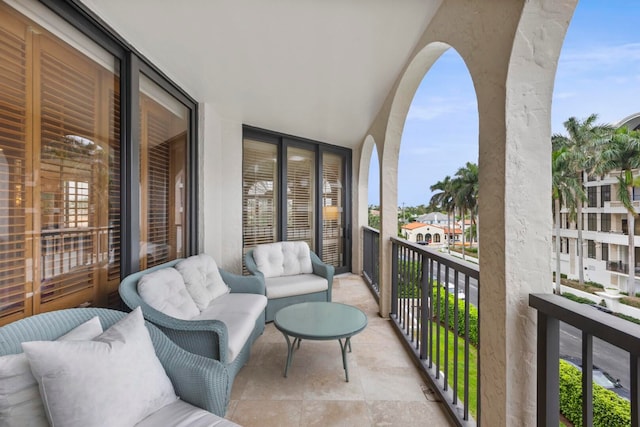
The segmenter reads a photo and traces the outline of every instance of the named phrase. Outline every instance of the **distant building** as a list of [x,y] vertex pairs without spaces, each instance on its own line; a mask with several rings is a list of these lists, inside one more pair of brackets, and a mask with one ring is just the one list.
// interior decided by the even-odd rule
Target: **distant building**
[[447,214],[440,212],[434,212],[430,213],[421,215],[416,218],[417,221],[424,224],[441,225],[447,225],[448,221],[447,220]]
[[452,243],[460,240],[462,233],[461,229],[457,228],[452,228],[450,234],[447,229],[449,228],[436,225],[419,222],[412,222],[401,227],[403,237],[407,240],[415,243],[428,245],[436,247],[446,246],[448,237],[452,239]]

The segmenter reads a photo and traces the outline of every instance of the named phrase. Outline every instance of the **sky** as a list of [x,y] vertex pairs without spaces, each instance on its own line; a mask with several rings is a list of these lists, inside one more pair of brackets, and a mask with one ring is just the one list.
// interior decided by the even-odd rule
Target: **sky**
[[[640,10],[640,0],[581,0],[578,4],[565,38],[558,65],[554,89],[551,118],[553,133],[565,133],[563,124],[570,116],[583,119],[594,113],[598,114],[599,122],[616,124],[629,115],[640,112],[640,29],[634,20]],[[478,163],[478,123],[477,104],[471,78],[461,58],[455,50],[449,49],[438,60],[425,76],[413,99],[403,131],[399,160],[398,191],[398,206],[428,205],[432,193],[428,188],[448,175],[452,176],[468,162]],[[369,204],[379,205],[379,174],[377,156],[374,149],[369,178]]]

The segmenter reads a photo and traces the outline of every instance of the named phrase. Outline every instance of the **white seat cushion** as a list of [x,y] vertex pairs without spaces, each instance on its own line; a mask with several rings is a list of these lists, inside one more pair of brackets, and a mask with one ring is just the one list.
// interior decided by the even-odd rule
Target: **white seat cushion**
[[230,288],[223,280],[220,274],[217,266],[213,258],[206,254],[198,254],[190,257],[176,264],[175,268],[179,271],[182,276],[187,289],[200,311],[208,307],[212,300],[230,292]]
[[266,278],[312,273],[313,271],[310,254],[310,249],[306,242],[300,241],[288,241],[259,245],[254,249],[253,254],[258,270],[260,270]]
[[267,304],[267,298],[263,295],[255,294],[233,293],[229,293],[213,300],[209,307],[202,311],[200,315],[191,320],[209,320],[213,319],[222,321],[227,326],[228,334],[228,349],[227,356],[228,362],[232,362],[242,349],[249,338],[255,327],[256,322],[259,317],[263,316],[263,312]]
[[[0,426],[7,427],[21,427],[25,426],[36,427],[49,427],[36,380],[33,375],[25,353],[18,353],[0,357]],[[91,340],[103,332],[99,317],[94,317],[57,339],[62,341],[79,340]]]
[[324,291],[328,289],[328,281],[323,277],[312,274],[301,274],[294,276],[284,276],[265,279],[266,293],[268,299],[274,299],[287,297],[297,295],[302,295],[311,293]]
[[102,426],[129,426],[134,425],[152,413],[177,399],[171,382],[158,359],[139,306],[92,341],[45,341],[23,342],[22,346],[40,388],[40,393],[49,419],[53,426],[79,427]]
[[186,288],[182,275],[175,268],[165,268],[143,275],[139,280],[137,285],[138,293],[145,302],[157,310],[169,316],[184,320],[188,320],[200,314],[200,311]]
[[136,427],[164,427],[168,426],[177,427],[240,427],[232,422],[181,400],[178,400],[166,406],[165,406],[147,417],[137,424]]

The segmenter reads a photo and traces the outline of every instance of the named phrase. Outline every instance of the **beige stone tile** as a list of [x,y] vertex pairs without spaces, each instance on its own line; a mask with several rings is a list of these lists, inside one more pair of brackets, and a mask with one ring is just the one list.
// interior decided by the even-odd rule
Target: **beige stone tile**
[[238,404],[238,400],[234,400],[232,399],[229,403],[225,417],[225,418],[230,419],[233,415],[234,411]]
[[371,368],[385,367],[402,368],[415,368],[414,363],[406,351],[399,343],[396,345],[391,345],[387,342],[362,342],[353,344],[358,346],[354,350],[358,365]]
[[364,401],[304,401],[301,422],[300,426],[316,427],[337,427],[370,426],[372,422],[368,407]]
[[244,400],[239,402],[230,420],[244,427],[272,427],[295,426],[302,426],[301,422],[302,408],[302,401],[298,400],[281,401],[261,400]]
[[344,370],[340,369],[324,370],[309,369],[305,378],[304,397],[305,401],[334,400],[348,401],[353,400],[358,400],[363,401],[365,396],[358,369],[349,367],[349,382],[346,381]]
[[283,367],[271,369],[260,366],[248,366],[243,369],[243,374],[249,375],[239,400],[298,400],[302,398],[304,391],[304,381],[300,381],[292,380],[283,376]]
[[366,400],[371,401],[379,400],[390,401],[425,401],[426,399],[422,390],[424,383],[419,373],[416,369],[381,367],[376,368],[361,366],[360,369],[361,380],[365,395]]
[[445,414],[444,409],[441,403],[428,401],[424,402],[404,402],[376,401],[367,403],[372,417],[372,426],[387,427],[425,426],[434,427],[448,427],[454,425]]

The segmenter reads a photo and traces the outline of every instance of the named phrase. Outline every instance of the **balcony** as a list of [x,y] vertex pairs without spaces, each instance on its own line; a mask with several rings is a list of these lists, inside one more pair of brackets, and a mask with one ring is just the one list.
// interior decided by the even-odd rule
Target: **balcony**
[[270,323],[255,345],[250,360],[235,379],[227,418],[245,427],[333,425],[371,426],[376,425],[413,425],[454,426],[442,405],[402,345],[403,339],[394,332],[393,321],[379,317],[377,303],[361,277],[347,273],[336,277],[333,288],[333,300],[357,306],[367,313],[369,323],[366,329],[352,339],[352,353],[348,353],[350,382],[345,382],[338,342],[331,341],[304,341],[296,352],[287,379],[283,377],[287,346],[282,334]]

